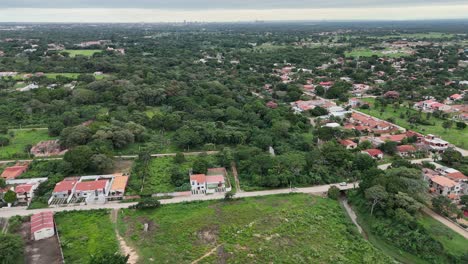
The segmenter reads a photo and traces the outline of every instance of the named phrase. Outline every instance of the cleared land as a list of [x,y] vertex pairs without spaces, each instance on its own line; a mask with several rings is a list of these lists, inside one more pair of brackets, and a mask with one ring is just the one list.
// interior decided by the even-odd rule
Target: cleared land
[[[361,112],[386,120],[391,117],[395,122],[394,123],[405,128],[410,129],[425,134],[432,134],[437,135],[455,145],[462,148],[468,148],[468,129],[461,130],[457,129],[455,125],[446,131],[442,126],[442,124],[445,120],[433,117],[432,114],[428,121],[434,125],[411,124],[406,116],[407,110],[411,114],[417,115],[419,112],[413,109],[407,107],[401,106],[398,108],[394,108],[392,104],[385,107],[383,112],[381,112],[381,106],[375,107],[375,98],[365,98],[362,100],[369,102],[371,105],[369,109],[359,109]],[[426,120],[426,113],[422,113],[422,119]],[[400,117],[404,114],[404,118]]]
[[109,216],[109,210],[97,210],[84,212],[76,211],[55,213],[55,219],[62,246],[64,257],[66,263],[88,263],[91,256],[106,253],[112,254],[119,251],[119,245],[115,234],[114,227]]
[[5,135],[0,134],[0,136],[6,137],[10,139],[10,144],[6,146],[0,148],[0,159],[28,158],[27,152],[25,151],[25,147],[29,145],[34,145],[41,141],[45,140],[54,139],[48,135],[48,129],[23,129],[21,130],[9,130],[14,134],[11,138],[9,134]]
[[84,56],[90,57],[96,53],[103,52],[100,50],[81,50],[65,49],[67,50],[63,50],[63,52],[68,52],[70,55],[70,57],[74,57],[79,55]]
[[[196,259],[203,263],[392,263],[389,259],[362,238],[358,233],[355,227],[345,215],[337,201],[303,194],[291,194],[242,199],[227,202],[219,201],[209,201],[196,203],[165,205],[158,209],[141,211],[131,210],[121,210],[118,223],[119,232],[126,240],[130,246],[138,251],[139,263],[150,263],[154,261],[161,263],[190,263]],[[148,224],[148,232],[143,231],[144,224]]]

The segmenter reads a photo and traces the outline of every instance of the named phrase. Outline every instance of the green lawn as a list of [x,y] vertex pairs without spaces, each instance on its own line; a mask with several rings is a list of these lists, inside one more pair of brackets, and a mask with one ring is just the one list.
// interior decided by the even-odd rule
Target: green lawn
[[[77,79],[79,75],[84,74],[82,73],[45,73],[46,78],[55,79],[58,77],[56,76],[61,76],[66,77],[72,79]],[[104,79],[104,78],[109,76],[104,74],[102,75],[94,75],[94,77],[98,80]],[[93,75],[93,73],[89,73],[87,74]]]
[[[468,129],[461,130],[456,128],[455,125],[450,129],[446,130],[441,126],[444,120],[436,118],[431,116],[428,122],[434,123],[434,125],[427,125],[413,124],[409,123],[406,117],[400,118],[401,113],[405,115],[408,110],[413,114],[418,114],[418,111],[401,106],[395,110],[392,105],[387,105],[384,112],[380,111],[381,107],[375,108],[375,98],[364,98],[363,100],[371,103],[371,107],[368,109],[360,109],[359,111],[385,120],[389,118],[393,118],[396,124],[405,128],[409,129],[425,134],[432,134],[437,135],[455,145],[462,148],[468,148]],[[423,120],[426,118],[426,113],[422,113]]]
[[101,253],[108,253],[112,254],[119,251],[119,247],[114,230],[114,226],[111,222],[110,218],[109,211],[105,210],[96,210],[83,212],[78,211],[62,212],[56,213],[54,218],[56,222],[58,231],[62,245],[63,252],[66,263],[87,263],[92,255],[97,255]]
[[27,145],[34,145],[41,141],[45,140],[54,139],[48,135],[48,129],[23,129],[21,130],[8,130],[14,133],[13,139],[8,135],[0,135],[0,136],[4,136],[10,138],[10,143],[8,146],[0,147],[0,159],[8,159],[23,158],[27,158],[28,156],[27,152],[24,150]]
[[63,50],[63,52],[68,52],[70,55],[70,57],[74,57],[78,55],[85,56],[89,57],[95,54],[96,53],[102,52],[102,50],[81,50],[65,49],[67,50]]
[[[152,259],[158,263],[190,263],[217,247],[213,254],[203,259],[200,263],[392,263],[392,261],[363,239],[341,209],[337,201],[304,194],[292,194],[240,199],[228,202],[220,201],[209,201],[193,203],[165,205],[158,209],[141,211],[124,209],[119,216],[118,227],[120,233],[139,255],[139,263],[150,263]],[[144,233],[143,227],[146,222],[150,228]]]
[[350,52],[345,52],[345,56],[348,57],[370,57],[374,55],[376,55],[380,57],[386,57],[397,58],[405,56],[409,56],[409,54],[404,52],[389,53],[385,53],[382,51],[377,51],[369,49],[365,49],[359,48],[361,49],[355,49]]
[[453,231],[438,221],[427,215],[423,214],[419,219],[419,223],[421,223],[429,232],[432,237],[443,245],[446,251],[454,255],[460,256],[464,254],[468,254],[468,240]]

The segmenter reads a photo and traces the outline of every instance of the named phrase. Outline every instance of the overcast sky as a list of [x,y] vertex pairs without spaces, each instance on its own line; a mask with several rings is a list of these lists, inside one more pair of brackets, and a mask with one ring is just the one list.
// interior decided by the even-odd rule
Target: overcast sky
[[468,18],[468,0],[0,0],[0,21],[5,22],[149,22],[198,21],[222,21],[281,20],[400,20]]

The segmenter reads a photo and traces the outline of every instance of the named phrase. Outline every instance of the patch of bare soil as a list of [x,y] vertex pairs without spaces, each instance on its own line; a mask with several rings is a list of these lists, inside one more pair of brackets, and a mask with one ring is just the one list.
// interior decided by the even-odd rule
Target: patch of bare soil
[[212,226],[206,227],[201,230],[197,232],[197,237],[201,243],[208,244],[216,244],[219,234],[219,226],[213,225],[215,226]]
[[130,173],[134,161],[130,160],[116,159],[114,162],[114,166],[111,172],[112,173]]
[[58,240],[56,236],[50,238],[44,239],[37,241],[31,240],[30,222],[26,222],[21,226],[21,230],[19,232],[22,237],[25,245],[24,263],[31,264],[59,264],[63,263],[61,257],[60,248]]
[[[121,250],[124,255],[129,256],[128,263],[129,264],[136,264],[138,260],[139,257],[136,251],[136,250],[129,246],[126,242],[120,235],[115,225],[114,224],[116,236]],[[118,217],[118,210],[112,210],[111,215],[110,215],[112,223],[116,224]]]

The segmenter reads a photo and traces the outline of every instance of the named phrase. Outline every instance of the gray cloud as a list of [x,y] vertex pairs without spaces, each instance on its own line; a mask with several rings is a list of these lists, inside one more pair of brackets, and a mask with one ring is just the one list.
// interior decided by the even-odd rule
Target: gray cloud
[[0,0],[0,9],[9,8],[139,8],[189,10],[228,9],[290,9],[313,8],[342,8],[365,7],[394,7],[417,6],[467,4],[467,0]]

